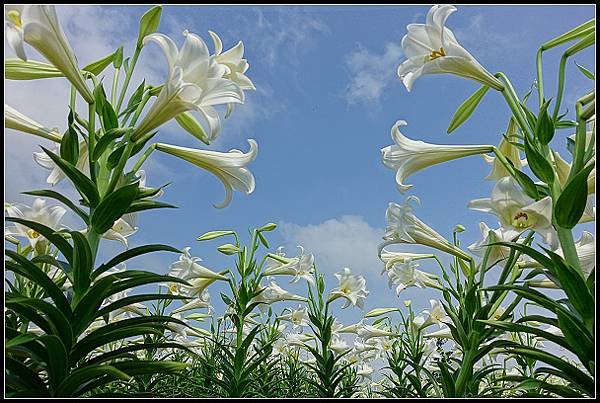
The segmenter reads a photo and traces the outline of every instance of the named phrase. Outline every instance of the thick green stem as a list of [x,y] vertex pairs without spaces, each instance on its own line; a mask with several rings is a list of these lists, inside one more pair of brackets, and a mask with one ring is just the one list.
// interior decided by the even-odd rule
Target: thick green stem
[[457,397],[464,397],[467,383],[472,376],[473,372],[474,359],[476,354],[476,349],[475,351],[470,348],[465,351],[457,379],[455,389]]
[[571,229],[562,228],[557,225],[555,227],[557,231],[563,255],[566,261],[577,270],[584,279],[585,277],[581,269],[581,267],[575,244],[572,233]]

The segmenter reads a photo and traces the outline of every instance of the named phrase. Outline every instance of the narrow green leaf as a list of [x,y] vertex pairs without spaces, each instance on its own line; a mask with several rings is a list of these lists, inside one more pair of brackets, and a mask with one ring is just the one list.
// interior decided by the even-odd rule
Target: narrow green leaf
[[113,62],[116,51],[103,58],[89,64],[81,69],[91,73],[97,76],[107,67]]
[[153,252],[164,251],[172,252],[177,253],[182,253],[182,251],[178,249],[168,245],[158,244],[150,244],[133,248],[121,253],[105,263],[100,266],[94,271],[92,275],[92,279],[95,279],[99,275],[109,269],[132,258],[145,254]]
[[589,70],[583,66],[575,62],[576,65],[581,72],[588,78],[593,81],[595,81],[595,75]]
[[464,123],[471,116],[478,106],[489,89],[489,86],[483,86],[474,93],[461,104],[455,113],[449,126],[446,132],[449,134]]
[[83,220],[87,225],[89,222],[89,217],[86,212],[77,206],[67,197],[58,192],[48,189],[43,190],[37,190],[22,192],[24,194],[35,196],[46,197],[51,198],[57,200],[61,202],[68,207],[79,216],[83,219]]
[[74,281],[73,286],[76,294],[80,294],[86,292],[90,285],[91,280],[90,276],[92,269],[93,261],[92,252],[85,236],[81,233],[77,231],[70,232],[74,243],[73,262],[72,266],[73,268],[73,277]]
[[539,153],[530,142],[526,136],[525,138],[525,152],[528,164],[531,169],[536,176],[543,181],[548,184],[552,184],[554,181],[554,171],[550,162]]

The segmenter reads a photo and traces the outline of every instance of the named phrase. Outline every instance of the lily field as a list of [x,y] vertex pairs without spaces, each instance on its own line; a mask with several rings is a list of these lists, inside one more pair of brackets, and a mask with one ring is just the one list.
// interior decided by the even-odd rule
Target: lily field
[[531,6],[101,6],[5,5],[5,321],[4,397],[305,398],[595,398],[595,5]]

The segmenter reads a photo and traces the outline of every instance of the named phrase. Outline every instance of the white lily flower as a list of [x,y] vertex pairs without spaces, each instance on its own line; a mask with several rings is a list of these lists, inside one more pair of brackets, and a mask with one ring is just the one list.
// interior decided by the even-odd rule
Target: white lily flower
[[[508,247],[498,245],[486,246],[494,242],[511,242],[519,237],[520,232],[513,229],[501,227],[492,231],[485,223],[481,222],[480,224],[480,228],[482,235],[482,239],[467,247],[469,250],[479,257],[483,257],[489,248],[491,248],[488,259],[488,264],[497,262],[501,265],[504,265],[512,250]],[[491,230],[493,237],[489,235]]]
[[301,333],[288,333],[285,337],[286,342],[290,346],[298,347],[302,348],[306,348],[307,343],[314,340],[316,338],[312,335]]
[[248,70],[249,66],[246,59],[243,59],[244,49],[243,41],[240,41],[232,48],[222,53],[223,46],[220,38],[214,31],[208,31],[213,41],[215,48],[215,53],[214,57],[217,62],[223,65],[227,68],[227,72],[224,77],[228,78],[240,86],[244,90],[255,90],[256,88],[252,82],[244,73]]
[[293,329],[309,326],[310,322],[306,307],[299,306],[298,309],[293,309],[287,314],[282,315],[278,317],[281,320],[288,321],[293,324]]
[[54,5],[32,5],[16,6],[12,5],[5,8],[6,33],[9,44],[21,60],[28,61],[24,49],[23,42],[27,43],[33,47],[58,69],[63,73],[84,98],[88,102],[93,102],[93,95],[86,85],[78,66],[76,57],[59,23]]
[[426,334],[423,335],[424,338],[443,338],[447,339],[454,340],[449,327],[445,326],[440,329],[440,330]]
[[520,232],[530,229],[539,233],[547,244],[553,245],[554,248],[557,244],[557,238],[556,233],[552,226],[552,201],[549,196],[537,201],[533,200],[522,191],[516,181],[511,177],[504,177],[499,180],[493,190],[491,198],[472,200],[467,207],[474,210],[494,214],[499,218],[500,222],[503,227],[516,230]]
[[502,83],[491,74],[466,50],[458,43],[452,31],[445,26],[446,18],[457,9],[450,5],[434,5],[427,13],[426,24],[409,24],[407,28],[408,32],[403,38],[401,44],[407,60],[400,65],[397,73],[409,92],[415,80],[423,74],[433,74],[448,73],[474,80],[497,90],[501,91],[503,87]]
[[55,142],[60,143],[62,135],[57,129],[49,129],[45,127],[31,118],[23,114],[5,103],[4,118],[5,116],[5,128],[12,129],[39,136]]
[[211,310],[212,312],[212,307],[210,303],[210,295],[207,290],[203,290],[199,296],[191,301],[185,304],[180,307],[173,310],[172,313],[178,313],[185,312],[190,310],[207,308],[210,314]]
[[191,247],[185,247],[178,260],[170,265],[169,275],[175,277],[185,280],[189,280],[197,278],[202,278],[220,280],[227,280],[227,277],[217,273],[199,264],[202,259],[198,257],[192,257],[190,251]]
[[423,312],[429,315],[421,327],[424,328],[434,324],[438,324],[441,329],[444,325],[444,323],[448,321],[449,317],[446,312],[443,306],[439,300],[430,299],[431,310],[424,310]]
[[492,145],[445,145],[431,144],[420,141],[409,139],[400,132],[399,127],[408,124],[403,120],[398,120],[392,128],[391,133],[394,144],[381,149],[383,163],[387,167],[397,171],[396,176],[397,188],[402,194],[413,186],[403,183],[409,176],[428,167],[433,165],[468,156],[487,153],[493,150]]
[[197,35],[184,30],[185,42],[181,49],[166,35],[158,33],[147,35],[144,39],[144,45],[153,42],[157,43],[163,51],[167,59],[169,70],[167,80],[158,97],[132,135],[132,140],[136,140],[142,136],[184,112],[192,110],[198,111],[207,124],[208,141],[215,140],[220,130],[220,117],[214,105],[233,103],[244,103],[244,94],[240,86],[231,80],[223,77],[227,72],[227,67],[217,62],[214,57],[210,57],[208,49],[204,41]]
[[207,170],[216,176],[225,185],[226,195],[225,199],[220,205],[213,205],[217,208],[224,208],[231,202],[233,195],[233,189],[249,194],[253,192],[255,187],[255,178],[246,166],[255,159],[258,151],[258,145],[255,140],[249,138],[250,149],[247,154],[233,148],[227,153],[188,148],[159,143],[156,144],[156,149],[180,158],[185,160],[203,169]]
[[[520,159],[520,153],[519,148],[510,143],[518,141],[517,135],[517,126],[512,118],[511,119],[505,134],[497,147],[499,152],[504,155],[506,159],[511,161],[516,169],[521,170],[522,167],[527,165],[527,159]],[[492,169],[489,175],[484,179],[497,181],[503,177],[510,176],[510,174],[502,163],[495,156],[491,156],[486,154],[481,154],[487,164],[492,165]]]
[[[582,271],[587,278],[595,267],[595,235],[587,231],[583,231],[581,237],[575,243],[575,247],[580,263]],[[527,256],[521,266],[526,268],[541,267],[539,263],[530,257]],[[534,283],[538,286],[547,286],[544,288],[557,288],[556,284],[550,281],[543,281]],[[562,249],[560,246],[553,252],[564,258]]]
[[298,245],[300,252],[296,258],[285,258],[285,256],[273,257],[269,256],[266,260],[266,267],[264,273],[265,276],[278,275],[288,275],[293,276],[289,283],[297,283],[300,279],[304,279],[310,284],[315,285],[314,268],[314,254],[305,254],[302,246]]
[[350,349],[350,348],[347,343],[344,339],[337,335],[333,335],[331,341],[329,348],[336,354],[341,354],[345,352]]
[[341,297],[346,300],[342,308],[345,308],[351,305],[355,306],[364,307],[364,301],[370,292],[366,290],[366,281],[362,275],[352,275],[352,274],[349,268],[343,268],[341,272],[335,273],[335,277],[339,280],[339,286],[331,291],[329,299],[332,300]]
[[375,371],[372,367],[365,363],[364,363],[362,364],[356,368],[356,374],[361,377],[366,379],[367,378],[372,381],[372,373]]
[[[5,213],[6,217],[15,217],[42,224],[52,229],[56,230],[60,230],[60,222],[67,210],[60,206],[46,206],[46,200],[41,198],[36,198],[31,207],[24,204],[17,203],[5,207]],[[15,223],[13,225],[5,228],[5,235],[10,235],[18,237],[23,237],[27,239],[32,248],[38,246],[42,247],[46,245],[47,241],[40,233],[21,224]]]
[[413,260],[417,260],[436,257],[432,254],[426,254],[406,252],[393,252],[383,249],[380,255],[380,259],[384,262],[384,268],[381,273],[382,274],[398,263],[405,263],[408,259]]
[[138,214],[134,212],[125,214],[114,222],[112,226],[108,231],[104,233],[102,237],[109,240],[115,240],[121,242],[128,249],[128,242],[127,238],[132,235],[136,233],[139,229],[137,225],[138,218]]
[[363,340],[368,340],[372,338],[381,337],[387,337],[392,336],[395,334],[386,330],[375,327],[376,326],[369,325],[361,321],[357,328],[357,335]]
[[398,242],[413,243],[428,246],[451,254],[465,260],[471,260],[470,256],[459,248],[452,244],[430,227],[423,222],[413,214],[413,207],[409,204],[412,200],[419,202],[418,197],[410,195],[402,205],[395,203],[390,203],[386,212],[387,227],[383,239],[393,243]]
[[293,294],[283,289],[274,281],[270,281],[268,286],[266,286],[262,292],[257,296],[253,300],[253,302],[260,302],[259,307],[262,310],[267,308],[263,304],[270,304],[276,302],[288,300],[293,301],[299,301],[306,302],[307,300],[306,298],[298,295]]
[[[47,179],[47,183],[54,186],[67,176],[63,172],[43,150],[42,152],[34,152],[33,155],[34,160],[37,164],[46,169],[51,171]],[[89,175],[89,163],[87,142],[81,141],[79,144],[79,155],[75,167],[82,172]],[[56,154],[59,155],[60,150],[59,145],[56,145],[52,151]]]
[[408,258],[403,262],[394,264],[387,272],[389,278],[388,285],[390,288],[394,285],[396,285],[396,290],[397,296],[405,289],[409,287],[416,286],[420,288],[433,287],[439,287],[439,283],[436,276],[422,271],[418,270],[419,264]]

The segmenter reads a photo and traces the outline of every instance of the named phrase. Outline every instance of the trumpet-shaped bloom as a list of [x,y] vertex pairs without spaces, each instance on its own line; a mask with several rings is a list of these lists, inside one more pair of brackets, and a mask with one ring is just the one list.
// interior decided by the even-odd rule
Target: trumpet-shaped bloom
[[299,301],[306,302],[307,300],[306,298],[298,295],[293,294],[285,290],[278,285],[277,285],[275,281],[270,281],[268,286],[266,286],[260,294],[254,298],[254,302],[258,302],[262,303],[259,307],[264,309],[264,306],[262,304],[270,304],[276,302],[288,300],[293,301]]
[[293,277],[290,283],[295,283],[304,278],[309,283],[315,285],[314,270],[314,254],[305,254],[303,247],[299,245],[300,252],[297,257],[289,259],[282,256],[278,259],[269,256],[266,261],[266,268],[264,272],[265,276],[274,275],[291,275]]
[[279,319],[293,323],[293,329],[298,329],[296,328],[304,327],[309,325],[309,318],[306,307],[299,306],[298,309],[293,310],[292,309],[290,313],[279,316]]
[[190,253],[190,247],[185,247],[178,260],[169,266],[170,270],[169,275],[185,280],[189,280],[197,278],[202,278],[220,280],[227,280],[227,277],[217,273],[199,264],[202,259],[198,257],[192,257]]
[[127,213],[115,221],[111,228],[107,232],[103,234],[103,238],[110,240],[115,240],[121,242],[127,249],[128,245],[128,241],[127,238],[137,232],[139,228],[137,224],[138,213]]
[[159,94],[157,99],[133,133],[132,139],[135,140],[185,111],[196,110],[203,118],[207,124],[208,141],[213,140],[218,134],[220,130],[220,117],[214,105],[233,103],[244,103],[244,94],[242,88],[232,80],[223,76],[228,73],[228,68],[209,55],[208,48],[203,40],[195,34],[184,31],[185,41],[181,49],[166,35],[158,33],[147,35],[144,39],[144,44],[154,42],[160,46],[166,57],[169,69],[167,81]]
[[424,310],[423,312],[429,315],[421,327],[424,328],[434,324],[438,324],[441,329],[444,325],[444,323],[448,321],[449,318],[443,306],[439,300],[430,299],[431,310]]
[[[36,198],[31,207],[24,204],[15,204],[5,207],[5,213],[7,217],[14,217],[36,222],[44,225],[55,230],[60,230],[60,222],[67,210],[60,206],[46,206],[46,200],[41,198]],[[38,243],[45,245],[47,241],[40,233],[21,224],[15,223],[11,226],[5,228],[5,235],[10,235],[19,237],[23,237],[27,239],[32,248],[36,247]]]
[[386,212],[387,227],[383,239],[392,242],[398,242],[413,243],[428,246],[454,255],[465,260],[471,260],[470,256],[459,248],[452,244],[430,227],[423,222],[412,213],[413,209],[409,201],[420,201],[416,196],[409,196],[403,204],[390,203]]
[[[496,242],[509,242],[513,241],[519,237],[520,232],[513,229],[502,227],[492,230],[485,223],[481,222],[480,227],[482,235],[482,239],[474,243],[467,248],[477,256],[483,257],[488,249],[491,248],[488,259],[488,264],[499,262],[502,266],[510,254],[510,248],[505,246],[496,245],[488,246],[490,244]],[[490,231],[492,231],[493,236],[490,235]]]
[[387,272],[388,278],[388,285],[391,289],[392,285],[396,285],[396,290],[397,296],[405,289],[409,287],[416,286],[421,288],[438,286],[437,277],[428,273],[418,270],[419,264],[409,258],[400,263],[400,262],[394,264]]
[[172,313],[179,313],[191,310],[198,309],[207,308],[209,313],[212,311],[212,307],[210,303],[210,295],[207,290],[203,290],[200,295],[189,302],[186,303],[180,307],[173,310]]
[[370,292],[366,290],[366,281],[362,275],[352,275],[350,268],[344,268],[334,276],[339,280],[339,286],[331,291],[330,298],[333,299],[340,297],[344,298],[346,301],[342,308],[345,308],[351,305],[355,306],[364,307],[364,301]]
[[[63,172],[46,153],[42,151],[43,152],[34,152],[33,155],[34,160],[37,164],[46,169],[51,171],[47,179],[47,183],[53,186],[57,184],[67,176]],[[79,144],[79,154],[78,159],[75,165],[77,169],[89,175],[89,163],[87,142],[81,141]],[[55,145],[57,146],[52,151],[59,156],[59,145]]]
[[84,98],[88,102],[93,102],[93,95],[86,85],[78,66],[76,57],[59,23],[54,5],[26,5],[22,6],[9,6],[5,8],[6,33],[9,44],[20,58],[26,62],[27,58],[23,44],[25,42],[32,46],[59,70],[63,73]]
[[415,260],[430,258],[436,256],[432,254],[427,254],[404,252],[393,252],[383,249],[380,254],[380,258],[384,263],[384,268],[381,273],[382,274],[398,263],[405,263],[408,259]]
[[413,186],[404,183],[409,176],[428,167],[433,165],[468,156],[490,152],[494,149],[489,145],[443,145],[431,144],[421,141],[417,141],[407,138],[400,132],[399,127],[408,124],[403,120],[398,120],[392,128],[391,133],[394,144],[381,149],[383,163],[387,167],[396,171],[396,180],[398,189],[402,194]]
[[258,145],[255,140],[249,138],[250,150],[246,153],[233,149],[226,153],[220,152],[188,148],[160,143],[156,143],[156,149],[180,158],[210,172],[220,179],[225,187],[226,193],[225,201],[218,205],[213,206],[217,208],[224,208],[231,202],[233,195],[233,189],[249,194],[253,192],[255,187],[255,180],[253,174],[245,167],[255,159],[258,151]]
[[357,335],[363,340],[368,340],[372,338],[381,337],[387,337],[392,336],[395,334],[389,331],[361,322],[357,329]]
[[61,141],[62,134],[56,129],[49,129],[27,116],[6,104],[5,105],[5,110],[4,114],[5,118],[5,127],[8,128],[39,136],[58,143]]
[[426,18],[426,24],[409,24],[407,28],[408,32],[403,38],[401,43],[404,53],[407,58],[399,67],[397,73],[408,91],[410,91],[416,79],[425,74],[433,74],[448,73],[471,79],[498,90],[504,89],[502,83],[491,74],[466,50],[458,43],[452,31],[445,26],[446,19],[457,9],[450,5],[434,5],[429,11]]
[[474,210],[495,214],[503,227],[521,232],[529,229],[538,232],[543,238],[546,243],[556,247],[557,243],[556,233],[552,226],[551,218],[552,216],[552,201],[549,196],[537,201],[536,201],[526,195],[520,188],[516,181],[511,177],[504,177],[499,180],[493,190],[490,198],[472,200],[468,206]]

